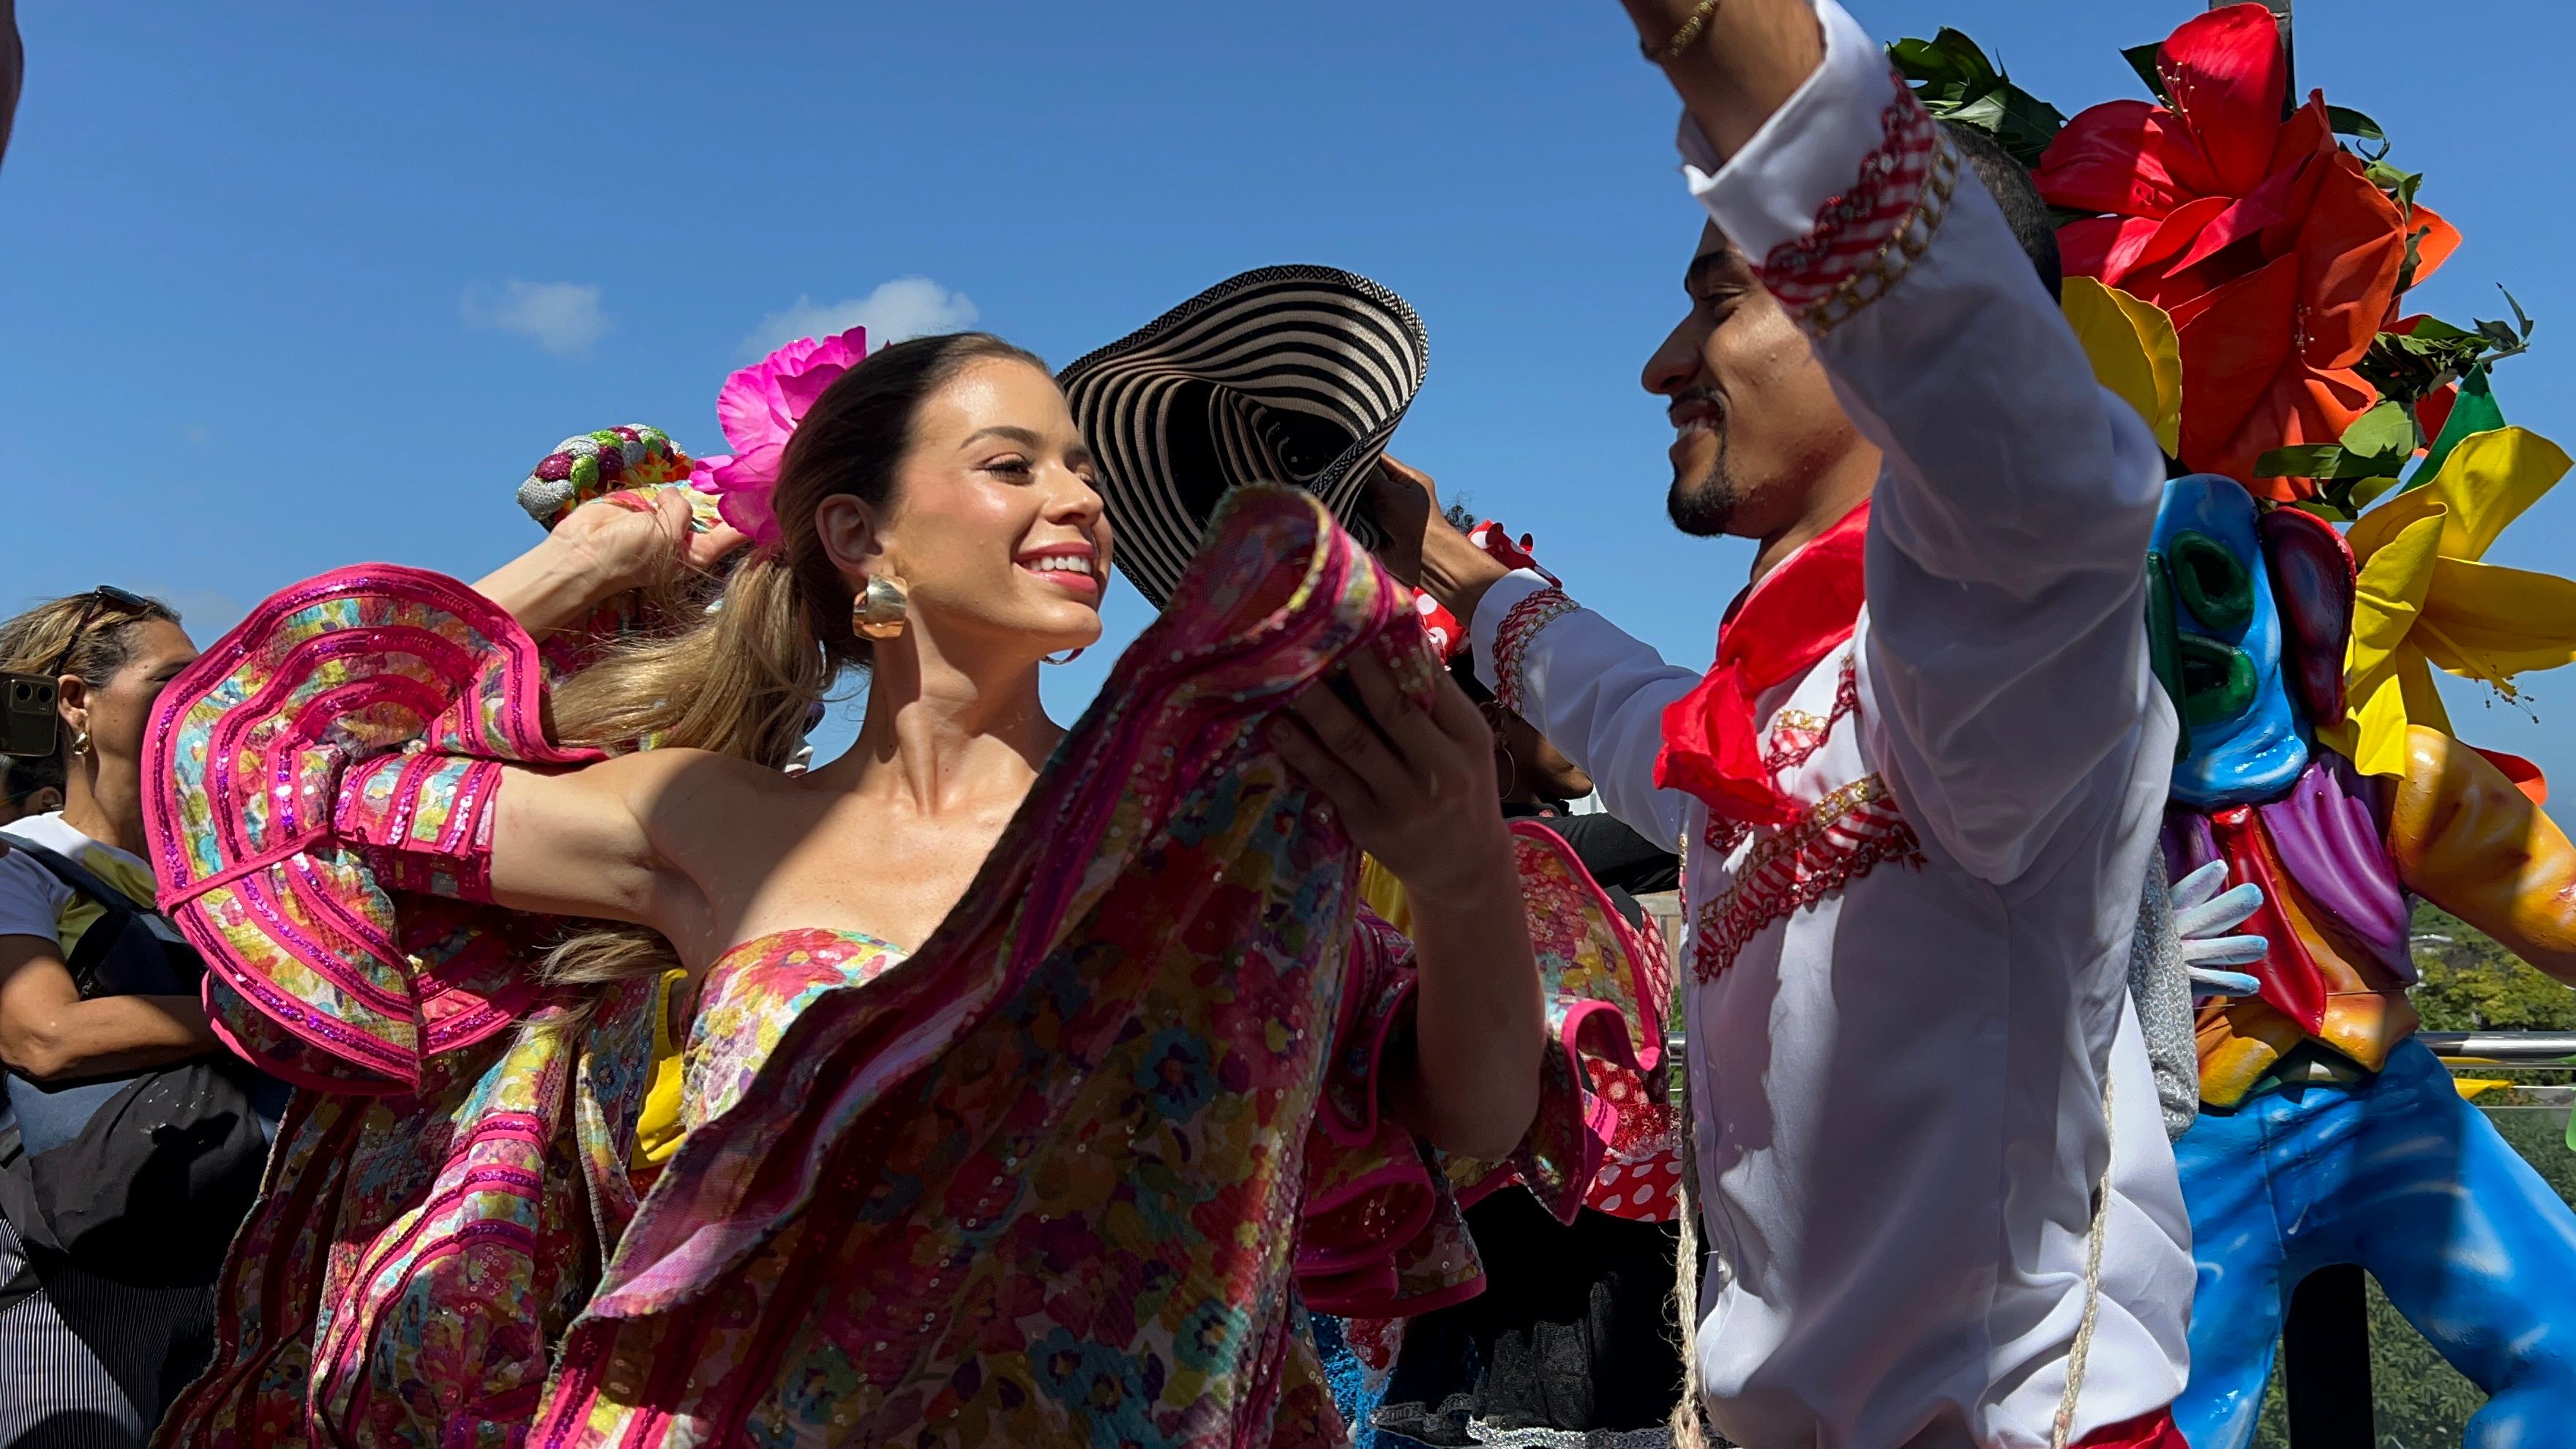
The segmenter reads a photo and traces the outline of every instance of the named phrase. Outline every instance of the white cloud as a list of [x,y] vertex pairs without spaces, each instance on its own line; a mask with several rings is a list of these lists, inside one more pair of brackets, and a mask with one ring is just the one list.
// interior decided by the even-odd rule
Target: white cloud
[[766,316],[742,345],[745,356],[759,356],[800,338],[836,335],[858,325],[866,328],[870,349],[912,337],[959,330],[974,324],[980,313],[970,299],[926,277],[910,276],[882,283],[865,297],[821,304],[802,294],[790,308]]
[[598,286],[565,282],[535,283],[512,278],[497,289],[480,283],[467,288],[462,299],[462,313],[468,324],[515,333],[531,340],[547,351],[558,355],[585,354],[613,325],[601,308],[601,290]]

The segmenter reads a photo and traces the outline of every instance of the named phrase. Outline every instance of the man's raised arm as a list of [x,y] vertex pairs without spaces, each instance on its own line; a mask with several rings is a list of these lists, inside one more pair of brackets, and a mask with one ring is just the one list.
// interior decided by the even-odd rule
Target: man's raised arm
[[2117,753],[2168,746],[2169,723],[2143,662],[2143,556],[2164,477],[2163,459],[2144,423],[2096,385],[2087,360],[1997,206],[1860,28],[1831,0],[1725,0],[1687,35],[1703,8],[1689,0],[1624,0],[1687,109],[1680,138],[1692,189],[1769,290],[1809,334],[1852,420],[1886,455],[1873,509],[1867,566],[1872,634],[1865,664],[1888,736],[1888,780],[1911,817],[1972,872],[1997,883],[2020,876],[2057,833],[2108,803],[2082,785]]

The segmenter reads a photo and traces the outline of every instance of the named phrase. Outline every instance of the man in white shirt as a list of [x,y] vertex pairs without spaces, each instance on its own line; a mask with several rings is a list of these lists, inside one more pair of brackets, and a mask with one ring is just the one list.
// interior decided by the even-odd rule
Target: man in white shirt
[[1723,1267],[1704,1293],[1697,1366],[1713,1423],[1754,1446],[2181,1446],[2166,1409],[2183,1382],[2191,1275],[2185,1215],[2125,977],[2143,875],[2165,794],[2175,725],[2145,659],[2142,560],[2166,468],[2144,424],[2104,392],[1983,186],[1833,0],[1625,0],[1647,48],[1683,96],[1685,173],[1713,221],[1685,276],[1693,309],[1646,369],[1677,429],[1668,512],[1683,531],[1758,539],[1754,584],[1729,611],[1714,670],[1675,668],[1529,571],[1512,573],[1433,519],[1421,556],[1425,586],[1471,628],[1481,677],[1596,779],[1611,814],[1686,851],[1689,1072],[1702,1212]]

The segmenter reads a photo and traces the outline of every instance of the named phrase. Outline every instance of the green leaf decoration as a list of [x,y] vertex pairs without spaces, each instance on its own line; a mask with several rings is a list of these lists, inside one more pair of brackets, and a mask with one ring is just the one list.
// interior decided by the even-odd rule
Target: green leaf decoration
[[2338,135],[2347,136],[2364,143],[2378,142],[2378,150],[2364,156],[2365,161],[2377,163],[2383,160],[2392,146],[2384,131],[2374,119],[2359,111],[2345,107],[2328,105],[2326,112],[2331,130]]
[[1945,26],[1933,39],[1905,38],[1886,47],[1889,58],[1931,116],[1988,134],[2022,165],[2034,167],[2065,123],[2065,117],[2053,106],[2011,83],[2008,76],[1964,33]]
[[1913,38],[1900,39],[1888,47],[1891,59],[1910,81],[1922,81],[1942,87],[1945,98],[1954,99],[1984,91],[2004,77],[1972,39],[1954,28],[1944,27],[1929,41]]
[[2508,289],[2499,284],[2499,288],[2514,313],[2520,336],[2523,341],[2527,342],[2535,327],[2533,320],[2528,316]]
[[2414,197],[2423,179],[2422,174],[2408,172],[2382,159],[2371,160],[2364,168],[2369,179],[2397,203],[2401,211],[2410,215]]
[[[2474,341],[2482,335],[2484,324],[2480,324],[2480,331],[2465,330],[2436,318],[2427,316],[2419,320],[2410,336],[2394,339],[2420,346],[2434,345],[2447,342]],[[2391,337],[2395,334],[2381,334]]]
[[2384,131],[2375,120],[2360,111],[2345,107],[2329,105],[2326,109],[2330,126],[2336,134],[2351,136],[2361,140],[2385,142],[2387,138]]
[[2476,368],[2527,352],[2535,325],[2508,290],[2504,295],[2515,315],[2515,322],[2478,320],[2470,330],[2430,317],[2418,319],[2410,335],[2381,333],[2355,370],[2387,399],[2412,405]]
[[2122,54],[2159,103],[2171,104],[2158,68],[2162,42],[2153,42],[2124,49]]
[[2407,478],[2402,491],[2409,491],[2433,480],[2455,447],[2465,438],[2481,432],[2492,431],[2505,425],[2504,415],[2493,395],[2487,365],[2480,363],[2461,378],[2459,396],[2438,438],[2433,442],[2425,458]]
[[2320,495],[2307,510],[2331,521],[2350,521],[2364,503],[2396,486],[2396,476],[2415,447],[2416,432],[2411,412],[2395,402],[2384,402],[2353,423],[2341,443],[2296,445],[2272,450],[2260,456],[2253,470],[2258,477],[2303,477],[2318,480]]
[[2345,450],[2339,444],[2306,444],[2273,449],[2261,455],[2253,469],[2257,477],[2334,477],[2346,460]]
[[2323,498],[2348,517],[2356,516],[2370,501],[2397,487],[2398,476],[2417,448],[2420,434],[2410,407],[2392,400],[2375,405],[2347,428],[2331,459],[2319,459],[2321,471],[2308,475],[2319,479]]
[[2342,435],[2341,444],[2350,460],[2356,462],[2380,462],[2410,458],[2418,444],[2417,426],[2411,412],[2403,403],[2390,400],[2379,403],[2353,422]]

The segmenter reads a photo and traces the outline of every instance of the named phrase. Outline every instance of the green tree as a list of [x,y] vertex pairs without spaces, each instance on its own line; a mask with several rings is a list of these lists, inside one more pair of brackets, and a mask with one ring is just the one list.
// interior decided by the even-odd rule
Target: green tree
[[2422,980],[2410,994],[2427,1030],[2576,1030],[2576,991],[2528,965],[2475,928],[2431,904],[2421,904],[2414,917],[2414,955]]

